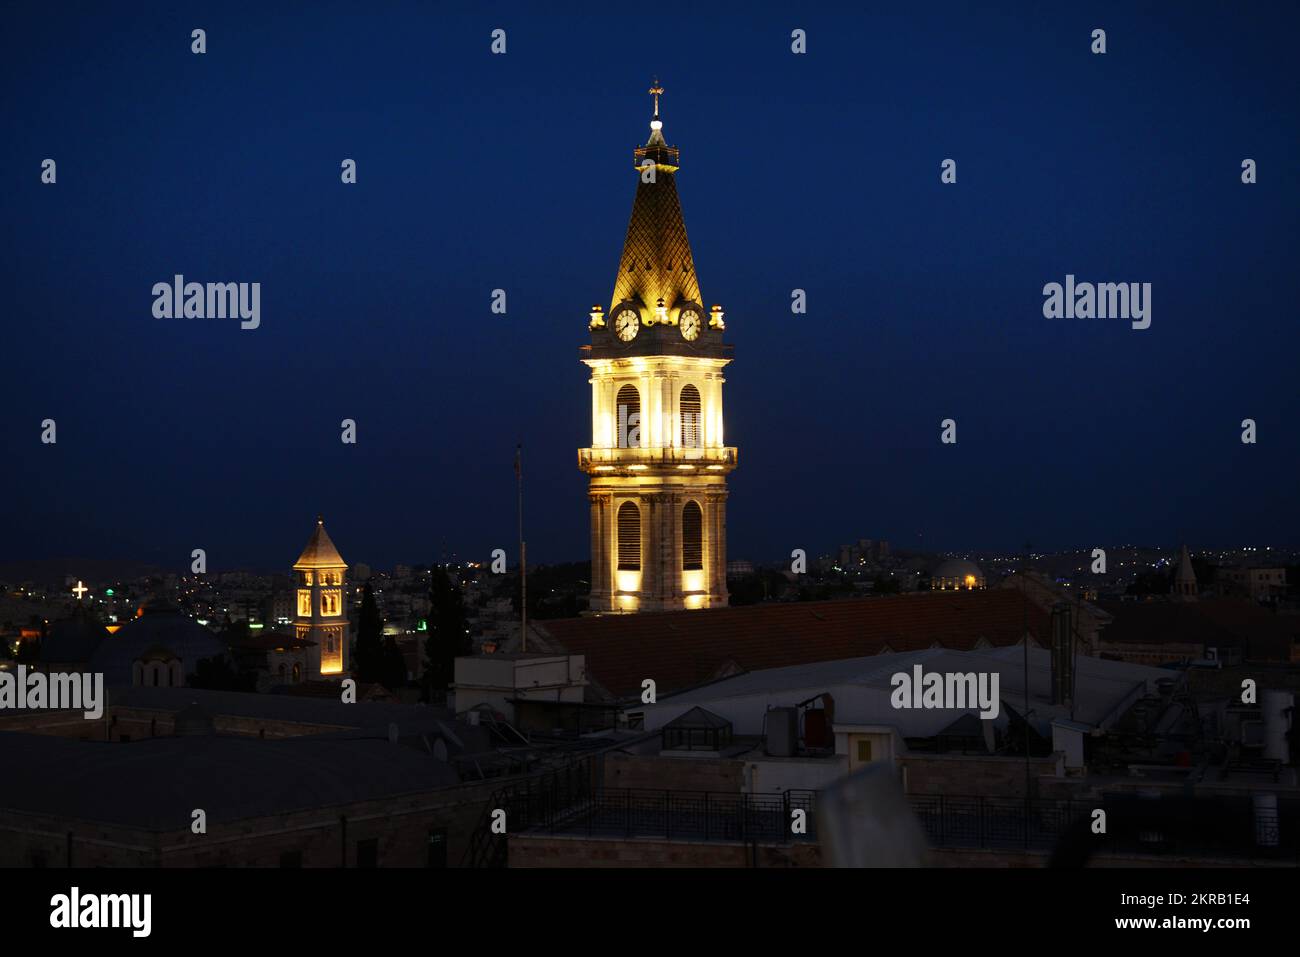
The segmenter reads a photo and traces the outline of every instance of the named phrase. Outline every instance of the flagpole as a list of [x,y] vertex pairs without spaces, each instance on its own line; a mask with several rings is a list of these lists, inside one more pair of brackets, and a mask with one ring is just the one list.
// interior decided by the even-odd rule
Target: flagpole
[[526,623],[527,619],[526,590],[526,548],[523,535],[522,461],[522,448],[521,444],[517,446],[515,468],[517,479],[520,569],[521,585],[521,653],[526,653]]

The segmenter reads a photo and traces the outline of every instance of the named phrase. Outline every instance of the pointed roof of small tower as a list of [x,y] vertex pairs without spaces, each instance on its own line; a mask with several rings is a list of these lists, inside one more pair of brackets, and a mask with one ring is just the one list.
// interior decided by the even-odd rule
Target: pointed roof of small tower
[[1183,544],[1180,551],[1178,570],[1175,577],[1175,581],[1179,583],[1185,582],[1195,584],[1196,578],[1187,546]]
[[[637,301],[653,316],[661,298],[667,311],[686,302],[703,303],[675,183],[675,173],[680,166],[678,149],[668,145],[663,135],[658,100],[663,91],[656,81],[649,91],[655,100],[650,136],[645,145],[634,151],[634,166],[638,172],[638,184],[610,307],[611,312],[623,301]],[[655,182],[646,182],[640,174],[646,159],[654,163]]]
[[323,517],[318,516],[316,528],[299,558],[293,567],[297,569],[330,568],[347,568],[346,564],[330,538],[323,525]]

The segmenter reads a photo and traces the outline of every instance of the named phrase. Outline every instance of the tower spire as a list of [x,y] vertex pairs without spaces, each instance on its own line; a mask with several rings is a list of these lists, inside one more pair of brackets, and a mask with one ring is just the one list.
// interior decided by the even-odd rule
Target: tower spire
[[666,315],[687,302],[703,305],[675,183],[675,175],[680,165],[678,148],[667,145],[663,135],[658,100],[665,90],[656,78],[647,92],[653,97],[654,109],[650,137],[646,144],[634,150],[633,165],[638,175],[638,183],[610,309],[625,301],[636,301],[651,315],[659,316],[660,300]]
[[662,134],[663,123],[659,113],[659,97],[664,93],[664,89],[656,77],[653,81],[648,93],[653,96],[654,109],[653,116],[650,122],[651,135],[646,145],[663,147],[667,146]]

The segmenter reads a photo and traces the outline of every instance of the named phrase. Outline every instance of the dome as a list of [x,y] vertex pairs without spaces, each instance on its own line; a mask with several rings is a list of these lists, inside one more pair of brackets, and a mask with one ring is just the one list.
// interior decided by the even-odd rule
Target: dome
[[227,646],[207,629],[175,608],[151,607],[145,614],[127,622],[112,636],[101,642],[90,661],[90,671],[104,673],[104,683],[110,687],[132,684],[133,663],[139,659],[157,660],[161,651],[170,652],[181,660],[185,675],[192,674],[202,659],[227,655]]
[[47,663],[66,664],[88,662],[102,642],[109,639],[109,632],[88,614],[78,613],[69,618],[53,623],[41,644],[41,660]]
[[932,590],[961,590],[982,589],[986,587],[986,581],[984,573],[976,563],[963,559],[949,559],[938,566],[932,574]]

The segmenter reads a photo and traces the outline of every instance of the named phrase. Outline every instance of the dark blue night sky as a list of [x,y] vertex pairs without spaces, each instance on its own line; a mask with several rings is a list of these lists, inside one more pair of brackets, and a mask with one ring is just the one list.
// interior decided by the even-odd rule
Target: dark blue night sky
[[[238,565],[289,566],[321,512],[346,559],[385,566],[515,547],[514,445],[523,442],[530,561],[586,559],[589,509],[574,450],[590,442],[590,390],[579,357],[590,303],[609,300],[635,186],[631,150],[646,139],[651,76],[661,78],[666,138],[683,151],[678,183],[706,304],[723,303],[736,353],[725,394],[728,443],[740,448],[728,510],[730,557],[766,560],[863,536],[937,548],[1093,545],[1098,542],[1300,545],[1297,324],[1300,151],[1295,4],[927,4],[908,15],[804,4],[500,4],[9,4],[0,33],[0,199],[4,279],[3,560],[79,555],[186,566],[191,548],[206,548],[211,572]],[[153,319],[151,286],[178,273],[197,281],[261,282],[261,329],[242,332],[235,321]],[[1152,283],[1152,328],[1134,332],[1126,321],[1045,320],[1041,287],[1070,273],[1082,280]],[[958,445],[939,444],[942,418],[958,420]],[[39,183],[43,158],[58,160],[58,185]],[[358,160],[358,185],[340,184],[342,159]],[[807,289],[809,313],[791,315],[791,289]],[[358,421],[358,445],[339,442],[341,419]],[[43,418],[58,421],[58,445],[39,443]],[[494,27],[507,29],[508,54],[489,54]],[[1239,423],[1257,419],[1259,444],[1242,445]],[[940,162],[957,159],[958,184],[940,184]],[[790,53],[791,29],[807,30],[808,54]],[[190,54],[192,28],[207,30],[208,53]],[[1108,53],[1090,54],[1092,28],[1107,30]],[[507,290],[508,315],[490,313],[490,292]],[[1240,183],[1245,157],[1258,161],[1258,185]]]

